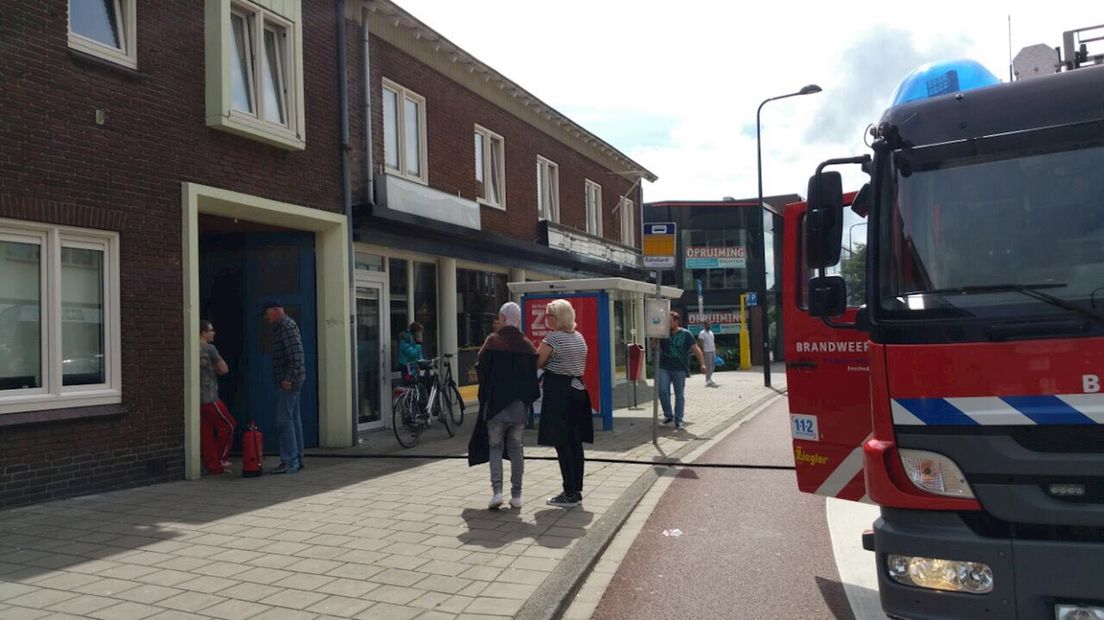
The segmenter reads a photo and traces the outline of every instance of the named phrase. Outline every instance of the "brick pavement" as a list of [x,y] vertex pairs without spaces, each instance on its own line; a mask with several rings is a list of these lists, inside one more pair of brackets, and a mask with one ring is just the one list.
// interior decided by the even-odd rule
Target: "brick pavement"
[[[554,460],[527,460],[523,509],[488,511],[484,505],[490,494],[487,466],[470,468],[459,458],[307,458],[307,468],[299,474],[248,479],[226,475],[59,501],[0,512],[0,618],[41,618],[166,619],[175,618],[267,619],[364,618],[497,618],[514,616],[534,607],[526,602],[564,574],[565,560],[609,539],[594,540],[599,531],[616,531],[613,509],[651,466],[619,463],[587,463],[583,505],[570,511],[546,506],[544,500],[560,491],[559,470]],[[697,448],[770,392],[761,386],[761,372],[718,373],[719,389],[706,389],[697,375],[687,385],[687,424],[683,432],[661,427],[660,447],[665,456]],[[598,432],[587,456],[651,460],[659,456],[651,442],[651,404],[639,411],[617,410],[614,432]],[[417,448],[403,452],[444,457],[463,455],[472,422],[466,422],[455,439],[445,441],[443,429],[433,427]],[[351,449],[339,452],[347,456],[391,450],[395,440],[388,430]],[[534,433],[526,433],[526,457],[555,456],[552,449],[536,447]],[[775,386],[784,388],[784,375],[774,374]]]

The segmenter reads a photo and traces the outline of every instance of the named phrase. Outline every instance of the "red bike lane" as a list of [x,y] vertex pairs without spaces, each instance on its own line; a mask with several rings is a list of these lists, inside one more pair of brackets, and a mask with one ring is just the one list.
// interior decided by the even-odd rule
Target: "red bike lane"
[[[854,618],[835,567],[823,498],[798,492],[792,470],[689,468],[682,470],[668,488],[621,563],[592,618],[604,620],[651,618]],[[791,465],[787,401],[781,398],[708,451],[695,462],[779,465]]]

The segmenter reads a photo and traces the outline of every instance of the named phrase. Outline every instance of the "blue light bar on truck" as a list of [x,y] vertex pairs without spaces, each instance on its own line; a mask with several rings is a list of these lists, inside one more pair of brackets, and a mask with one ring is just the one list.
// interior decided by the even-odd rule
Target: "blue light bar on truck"
[[913,70],[901,81],[893,95],[892,106],[919,99],[929,98],[997,84],[1001,81],[978,62],[966,59],[928,63]]

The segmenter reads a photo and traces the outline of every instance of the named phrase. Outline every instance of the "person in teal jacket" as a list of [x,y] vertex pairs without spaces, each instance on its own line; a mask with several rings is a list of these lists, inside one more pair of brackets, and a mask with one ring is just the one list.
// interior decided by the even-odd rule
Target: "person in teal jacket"
[[409,325],[408,330],[401,333],[399,337],[399,350],[398,359],[399,363],[407,373],[414,376],[414,365],[418,360],[423,359],[423,352],[422,339],[423,327],[419,322],[415,321]]

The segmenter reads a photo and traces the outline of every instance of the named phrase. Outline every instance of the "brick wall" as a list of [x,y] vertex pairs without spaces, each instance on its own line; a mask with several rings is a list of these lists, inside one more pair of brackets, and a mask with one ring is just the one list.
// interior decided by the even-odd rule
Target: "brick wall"
[[[292,153],[205,126],[203,3],[186,0],[138,2],[138,72],[117,68],[76,55],[67,46],[67,0],[24,2],[1,0],[0,39],[0,218],[14,218],[116,231],[120,233],[123,415],[0,427],[0,507],[181,478],[183,471],[183,338],[182,327],[181,182],[191,181],[330,211],[341,211],[333,3],[303,1],[307,149]],[[97,109],[106,112],[106,124],[94,123]]]
[[[536,161],[538,154],[559,165],[561,223],[585,231],[585,178],[602,185],[603,237],[616,242],[621,240],[620,215],[613,212],[620,195],[631,187],[632,182],[614,174],[605,166],[583,155],[497,106],[377,37],[372,37],[370,44],[372,76],[372,116],[375,152],[373,156],[377,172],[383,159],[382,79],[386,78],[426,98],[429,187],[453,195],[476,199],[473,133],[476,124],[503,136],[506,150],[506,211],[484,206],[481,213],[483,230],[525,241],[538,239]],[[353,100],[354,150],[363,150],[363,126],[360,118],[363,102],[362,54],[359,30],[349,38],[357,40],[357,50],[350,50],[350,64],[358,67],[351,75],[350,93]],[[358,184],[362,177],[358,163],[354,179]],[[634,200],[638,209],[641,203],[637,195]]]

